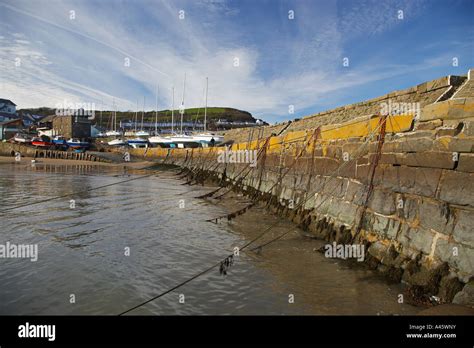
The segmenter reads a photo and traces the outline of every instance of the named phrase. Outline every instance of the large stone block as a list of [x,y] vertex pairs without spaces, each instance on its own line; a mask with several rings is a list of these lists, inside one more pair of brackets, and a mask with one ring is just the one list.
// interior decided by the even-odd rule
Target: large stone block
[[439,119],[437,119],[435,120],[423,122],[419,122],[416,127],[416,130],[433,130],[443,125],[443,121]]
[[332,174],[338,169],[339,165],[339,161],[336,160],[328,157],[314,157],[313,173],[318,174],[327,175]]
[[[356,168],[356,179],[365,184],[369,184],[371,177],[373,164],[368,163],[370,164],[366,165],[357,165]],[[375,170],[373,178],[373,184],[377,186],[383,179],[383,169],[380,164],[375,168]]]
[[450,86],[449,77],[450,76],[446,76],[427,82],[426,81],[426,85],[427,91],[430,91],[436,89]]
[[456,169],[458,171],[473,173],[474,173],[474,154],[462,153],[460,154],[459,155],[459,160],[458,165]]
[[356,174],[356,161],[352,160],[348,160],[350,161],[341,161],[338,173],[338,175],[343,177],[350,178],[355,178]]
[[449,152],[435,152],[431,151],[429,152],[403,153],[382,154],[380,161],[380,163],[392,164],[399,165],[404,165],[416,167],[441,168],[449,169],[453,169],[456,163],[453,159],[453,153]]
[[469,205],[474,207],[474,174],[470,173],[466,173],[454,171],[445,171],[442,176],[440,182],[440,188],[438,196],[439,199],[450,203],[462,205]]
[[399,195],[396,200],[398,216],[409,222],[413,222],[418,217],[419,205],[420,199],[416,198],[408,197],[404,197],[401,195]]
[[396,212],[395,197],[393,193],[383,190],[378,189],[374,189],[370,198],[368,206],[372,210],[378,213],[385,215],[391,215]]
[[368,253],[376,259],[380,261],[387,255],[388,247],[388,246],[380,242],[375,242],[370,245],[370,246],[367,251]]
[[332,197],[327,195],[317,194],[315,197],[315,204],[313,208],[318,212],[316,213],[323,215],[328,213],[329,208],[331,204]]
[[355,205],[348,202],[340,201],[337,202],[341,207],[339,215],[338,220],[342,223],[349,226],[353,226],[356,222],[357,216],[357,212],[358,206]]
[[433,142],[433,150],[437,151],[458,152],[472,152],[474,148],[474,138],[465,138],[451,137],[447,136],[445,137],[441,137],[437,139]]
[[474,120],[464,121],[465,124],[462,133],[467,136],[474,136]]
[[319,175],[313,175],[311,178],[309,189],[309,193],[311,194],[318,193],[322,192],[323,189],[327,179],[326,177]]
[[452,303],[457,304],[464,305],[474,307],[474,280],[472,280],[466,284],[462,290],[462,291],[458,292],[453,299]]
[[399,220],[393,219],[383,216],[375,214],[371,214],[370,221],[371,225],[368,226],[368,230],[375,233],[384,239],[387,238],[391,239],[395,239],[397,235],[401,225]]
[[407,248],[412,249],[416,251],[421,251],[425,254],[430,255],[434,234],[428,230],[421,228],[411,228],[407,225],[403,224],[399,235],[398,240],[400,244]]
[[462,243],[466,244],[474,248],[474,210],[460,210],[462,209],[456,211],[457,218],[456,224],[454,227],[453,235],[455,240]]
[[331,177],[327,179],[323,189],[323,193],[334,197],[340,198],[344,197],[348,184],[348,180],[335,177]]
[[[342,157],[342,147],[333,145],[330,145],[326,147],[326,149],[325,156],[327,157],[339,159]],[[323,150],[324,152],[324,149]]]
[[437,242],[434,256],[444,262],[446,262],[452,267],[458,270],[461,280],[466,281],[474,274],[474,249],[464,245],[442,239],[438,239]]
[[349,182],[344,199],[353,203],[360,206],[364,203],[366,195],[366,186],[357,182],[353,181],[349,181]]
[[[432,149],[433,145],[433,139],[429,137],[417,137],[413,138],[405,137],[394,141],[385,142],[382,147],[382,152],[385,153],[415,152],[428,151]],[[373,153],[376,152],[376,145],[371,145],[369,150]]]
[[419,206],[419,217],[420,225],[428,229],[432,229],[438,232],[448,235],[452,234],[454,226],[454,216],[452,211],[448,204],[442,203],[432,200],[426,199],[421,199]]
[[421,113],[420,120],[424,121],[436,119],[459,119],[473,117],[474,115],[474,98],[464,98],[462,99],[453,99],[445,101],[427,105],[423,108]]
[[432,196],[435,194],[441,174],[441,169],[419,168],[415,167],[395,166],[385,166],[383,170],[383,179],[380,183],[381,186],[398,192],[409,193],[426,196]]

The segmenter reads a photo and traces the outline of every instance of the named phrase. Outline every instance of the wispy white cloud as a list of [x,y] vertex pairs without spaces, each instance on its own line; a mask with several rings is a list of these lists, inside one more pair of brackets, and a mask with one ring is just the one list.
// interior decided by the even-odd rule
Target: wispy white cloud
[[[186,107],[202,106],[205,77],[209,77],[209,104],[213,106],[229,106],[244,109],[267,119],[278,116],[290,118],[287,112],[290,103],[298,110],[310,108],[325,98],[325,103],[346,89],[440,63],[435,59],[414,64],[401,64],[388,70],[373,57],[356,68],[342,69],[341,63],[347,41],[369,36],[376,36],[396,25],[396,6],[384,1],[371,6],[354,5],[342,10],[335,3],[320,3],[316,11],[312,2],[291,2],[291,6],[281,5],[278,22],[268,20],[270,14],[262,13],[242,29],[242,16],[247,16],[234,2],[219,0],[193,2],[185,1],[134,2],[124,1],[4,1],[0,6],[6,20],[0,25],[2,50],[0,54],[2,94],[16,102],[20,107],[53,106],[64,99],[110,105],[114,99],[120,109],[135,109],[136,100],[146,95],[148,109],[155,107],[154,94],[157,83],[160,91],[159,106],[165,108],[171,106],[171,87],[176,86],[176,104],[181,100],[183,75],[187,73],[186,96]],[[421,4],[412,5],[410,1],[402,1],[399,5],[405,8],[405,15],[416,16]],[[287,13],[289,7],[295,11],[295,21],[288,20]],[[14,66],[16,56],[22,59],[21,67]],[[185,10],[185,19],[179,19],[179,10]],[[75,20],[70,19],[70,10],[75,11]],[[130,66],[125,65],[126,59],[130,59]],[[234,66],[237,57],[240,65]]]

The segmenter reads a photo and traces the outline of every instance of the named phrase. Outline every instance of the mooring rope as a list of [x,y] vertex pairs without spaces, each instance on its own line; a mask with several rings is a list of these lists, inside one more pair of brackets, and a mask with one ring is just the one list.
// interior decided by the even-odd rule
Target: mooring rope
[[371,168],[369,180],[366,190],[366,194],[359,221],[354,236],[357,236],[360,232],[362,228],[363,222],[368,205],[373,192],[375,172],[379,162],[381,156],[382,150],[383,145],[385,140],[386,124],[386,120],[387,116],[383,116],[379,119],[380,129],[380,133],[379,133],[377,145],[375,157],[373,163],[371,163]]
[[[283,179],[290,171],[293,167],[306,151],[307,148],[313,137],[317,136],[319,128],[319,126],[316,131],[311,133],[312,134],[307,141],[305,146],[304,143],[300,152],[299,152],[290,166],[286,168],[286,170],[283,175],[280,172],[280,176],[277,182],[272,185],[264,194],[271,193],[275,186],[281,183]],[[213,219],[209,219],[205,221],[216,221],[216,224],[219,219],[226,218],[230,220],[235,217],[240,215],[255,205],[255,203],[251,203],[245,209],[241,209],[236,212],[228,214]],[[259,186],[257,189],[258,192],[261,183],[262,173],[261,171],[260,176]],[[263,168],[264,170],[264,163]]]
[[[63,198],[70,197],[70,196],[88,192],[108,187],[125,183],[149,177],[156,175],[157,171],[153,173],[149,174],[138,177],[132,178],[118,182],[99,186],[92,188],[76,191],[66,194],[58,196],[51,197],[43,200],[28,203],[11,207],[7,207],[1,210],[0,212],[10,211],[21,208],[39,204],[44,203]],[[148,167],[150,168],[154,166]],[[147,168],[142,168],[145,169]]]
[[[119,314],[120,316],[130,312],[167,294],[177,289],[207,273],[218,266],[222,265],[222,264],[227,258],[231,257],[235,254],[230,254],[216,263],[212,265],[204,270],[169,289],[155,296],[150,299],[139,304]],[[238,250],[242,251],[259,239],[265,235],[272,229],[280,223],[280,221],[278,221],[266,229],[259,235],[248,242]],[[345,165],[359,158],[355,157],[354,159],[345,162],[336,169],[330,176],[328,180],[322,186],[319,190],[314,192],[320,192],[330,180],[334,178],[334,174],[337,174]],[[267,242],[251,250],[261,249],[286,235],[295,229],[293,227],[287,231],[283,233],[269,242]],[[362,149],[362,147],[366,146],[371,139],[373,135],[378,129],[381,125],[380,123],[367,137],[366,141],[356,150]],[[329,194],[318,206],[313,208],[313,210],[319,208],[330,196]],[[298,207],[299,207],[306,203],[306,200],[299,203]],[[332,192],[334,192],[336,188],[334,188]]]

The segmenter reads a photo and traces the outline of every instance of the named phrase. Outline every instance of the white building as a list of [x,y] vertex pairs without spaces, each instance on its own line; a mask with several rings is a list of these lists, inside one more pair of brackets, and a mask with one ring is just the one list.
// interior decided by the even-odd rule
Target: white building
[[0,122],[7,121],[8,121],[13,118],[17,118],[16,109],[16,104],[14,104],[11,100],[5,99],[1,99],[0,97]]

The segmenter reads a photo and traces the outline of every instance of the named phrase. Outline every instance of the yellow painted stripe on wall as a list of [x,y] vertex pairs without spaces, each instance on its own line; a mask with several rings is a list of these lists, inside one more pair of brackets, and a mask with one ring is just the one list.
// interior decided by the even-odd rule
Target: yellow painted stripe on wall
[[[345,139],[353,137],[365,137],[374,131],[379,125],[380,117],[374,117],[369,119],[352,121],[339,125],[323,126],[321,129],[321,135],[317,142],[325,143],[331,140]],[[296,154],[298,146],[298,149],[310,139],[315,129],[290,132],[282,136],[274,136],[269,139],[268,152],[280,152],[284,145]],[[387,117],[386,131],[393,133],[403,132],[409,130],[415,116],[411,114],[405,114],[403,115],[395,115]],[[262,147],[265,142],[266,138],[258,140],[254,140],[249,143],[245,142],[234,144],[230,147],[232,151],[243,150],[253,150]],[[206,154],[210,151],[218,151],[223,149],[207,147],[209,148],[183,149],[174,148],[170,150],[172,155],[184,156],[187,151],[192,151],[195,156],[201,154]],[[149,148],[145,157],[163,157],[167,155],[169,149],[159,148]],[[142,156],[144,153],[144,149],[133,149],[130,153]],[[312,149],[312,141],[307,146]],[[323,153],[326,151],[325,146],[323,146]]]

